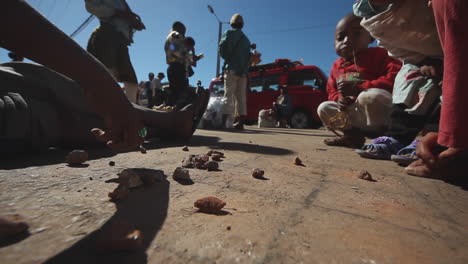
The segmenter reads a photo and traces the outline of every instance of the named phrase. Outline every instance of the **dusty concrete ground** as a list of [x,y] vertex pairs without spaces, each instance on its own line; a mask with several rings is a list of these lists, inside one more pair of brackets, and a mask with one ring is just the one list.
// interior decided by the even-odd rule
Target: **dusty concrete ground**
[[[323,139],[331,134],[323,130],[257,129],[252,127],[243,133],[220,131],[199,130],[188,145],[191,151],[183,152],[181,145],[155,142],[145,155],[136,152],[114,155],[108,150],[89,150],[92,159],[84,167],[72,168],[63,163],[64,152],[58,151],[31,158],[1,162],[0,181],[0,215],[18,213],[26,217],[30,227],[31,234],[18,242],[0,247],[0,263],[246,263],[468,263],[468,192],[459,186],[440,181],[406,176],[402,168],[390,161],[367,160],[360,158],[350,150],[322,145]],[[95,241],[102,227],[114,221],[127,221],[142,231],[144,239],[144,249],[135,253],[102,254],[95,250]],[[137,189],[131,192],[129,198],[116,204],[109,201],[107,193],[116,187],[116,183],[105,183],[124,168],[146,168],[163,170],[168,178],[152,187]],[[218,149],[225,152],[226,157],[220,164],[221,171],[213,172],[190,169],[194,185],[183,185],[172,180],[172,173],[185,156],[204,153],[210,149]],[[205,196],[215,196],[227,202],[224,215],[195,214],[194,201]],[[257,180],[250,176],[253,168],[263,168],[268,180]],[[372,173],[375,183],[358,179],[356,174],[365,169]],[[293,165],[293,160],[297,155],[304,161],[305,167]],[[108,165],[111,160],[117,164],[113,167]]]

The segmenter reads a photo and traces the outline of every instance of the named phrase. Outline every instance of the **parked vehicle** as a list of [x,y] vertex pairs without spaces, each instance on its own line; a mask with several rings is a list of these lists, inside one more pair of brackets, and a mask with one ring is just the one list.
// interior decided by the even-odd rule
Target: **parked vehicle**
[[[288,122],[292,128],[317,128],[322,125],[317,113],[317,107],[327,99],[326,86],[327,79],[323,72],[317,67],[312,65],[304,65],[298,61],[293,62],[287,59],[278,59],[273,63],[259,65],[249,68],[249,82],[247,94],[247,115],[246,119],[249,123],[253,123],[257,121],[259,110],[272,108],[272,104],[280,94],[279,87],[283,85],[287,86],[289,95],[291,99],[293,110]],[[214,78],[211,83],[209,89],[212,96],[221,96],[224,92],[224,87],[223,80],[219,78]]]

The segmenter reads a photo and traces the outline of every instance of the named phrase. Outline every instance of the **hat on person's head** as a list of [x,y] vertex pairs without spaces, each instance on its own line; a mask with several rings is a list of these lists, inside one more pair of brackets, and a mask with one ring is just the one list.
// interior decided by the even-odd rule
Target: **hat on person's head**
[[237,13],[232,16],[230,21],[230,25],[238,24],[242,24],[243,26],[244,22],[243,17],[238,13]]

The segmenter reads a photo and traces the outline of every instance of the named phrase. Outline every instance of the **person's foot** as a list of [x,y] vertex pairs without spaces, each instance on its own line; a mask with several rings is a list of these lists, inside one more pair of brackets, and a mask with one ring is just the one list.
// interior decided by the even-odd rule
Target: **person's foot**
[[234,124],[234,128],[238,130],[244,130],[244,125],[242,123],[238,122]]
[[413,162],[405,168],[405,172],[409,175],[414,176],[428,178],[435,178],[434,175],[433,171],[425,164],[423,162],[421,159],[419,159]]
[[353,135],[346,135],[345,133],[345,135],[341,137],[337,137],[329,139],[324,139],[324,143],[329,146],[339,146],[351,148],[361,148],[363,145],[365,141],[365,137],[361,136]]

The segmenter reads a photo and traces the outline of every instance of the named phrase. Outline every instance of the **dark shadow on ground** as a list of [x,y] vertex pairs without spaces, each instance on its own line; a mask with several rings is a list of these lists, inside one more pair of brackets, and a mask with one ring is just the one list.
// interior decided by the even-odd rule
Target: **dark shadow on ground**
[[270,155],[287,155],[296,153],[288,149],[259,145],[255,144],[232,142],[220,142],[221,138],[217,137],[209,136],[194,135],[188,143],[187,142],[165,141],[155,142],[150,145],[148,149],[157,148],[177,147],[182,147],[186,145],[190,146],[205,146],[217,150],[217,149],[222,150],[238,151],[261,154]]
[[[278,135],[282,134],[299,135],[303,136],[326,137],[330,137],[335,135],[326,134],[322,133],[326,131],[314,129],[307,129],[301,130],[284,128],[265,128],[255,129],[251,129],[247,128],[243,130],[229,129],[223,129],[217,130],[211,129],[207,129],[205,130],[214,131],[219,131],[237,134],[269,134],[273,135],[278,134]],[[309,133],[313,131],[314,132],[320,132],[317,134],[313,133]],[[300,133],[303,131],[305,133]],[[297,132],[293,131],[299,131]]]
[[[43,166],[55,164],[64,163],[65,162],[65,158],[72,149],[49,149],[39,152],[34,152],[24,153],[19,155],[15,155],[7,157],[1,157],[0,162],[0,169],[10,170],[14,169],[18,169],[28,167]],[[106,147],[96,147],[92,148],[83,148],[88,152],[89,156],[88,160],[92,160],[109,157],[115,156],[117,153]],[[89,165],[84,163],[83,165],[79,165],[76,167],[83,167]]]
[[[69,248],[58,254],[44,263],[51,264],[73,263],[80,264],[84,264],[97,263],[95,264],[108,263],[143,264],[148,262],[146,251],[162,226],[167,216],[169,200],[169,183],[165,178],[162,182],[158,182],[151,187],[141,188],[131,191],[128,198],[117,203],[117,211],[101,228],[88,235]],[[112,223],[123,222],[131,225],[141,231],[143,239],[143,247],[137,251],[129,252],[99,252],[96,248],[97,239],[107,227],[108,228]]]

